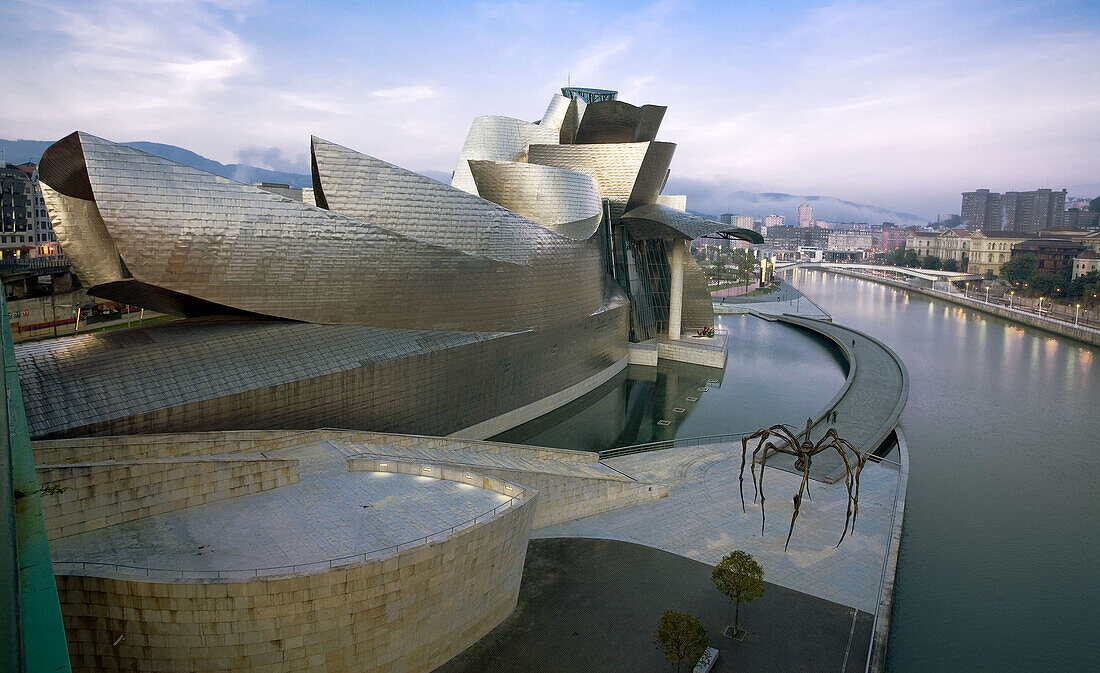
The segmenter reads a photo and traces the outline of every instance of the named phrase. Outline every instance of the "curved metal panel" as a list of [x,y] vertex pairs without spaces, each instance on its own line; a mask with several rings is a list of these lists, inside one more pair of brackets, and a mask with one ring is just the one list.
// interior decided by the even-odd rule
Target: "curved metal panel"
[[526,161],[528,146],[534,143],[559,143],[559,129],[501,116],[482,116],[474,119],[460,154],[451,184],[455,188],[477,195],[476,187],[467,162],[469,160]]
[[[318,208],[81,133],[80,140],[102,222],[135,281],[169,293],[176,293],[240,311],[308,322],[425,329],[522,330],[591,314],[603,303],[604,291],[598,248],[588,242],[573,241],[527,222],[524,236],[513,237],[514,257],[527,263],[506,262],[449,248]],[[97,289],[141,288],[133,283],[106,283],[89,289],[97,297]],[[110,250],[105,246],[96,250],[96,259],[105,263]],[[66,203],[54,203],[64,211]]]
[[639,107],[617,100],[605,100],[588,105],[577,131],[574,142],[578,144],[622,143],[653,141],[656,136],[667,107],[663,106],[647,105]]
[[558,142],[561,144],[572,144],[587,106],[587,103],[582,99],[578,97],[571,98],[567,112],[560,129],[559,138]]
[[70,262],[72,270],[86,287],[124,279],[119,254],[101,217],[96,202],[66,195],[54,190],[44,179],[40,184],[53,229],[60,245]]
[[526,265],[539,246],[556,244],[543,228],[505,206],[444,184],[435,180],[314,136],[311,145],[314,174],[324,193],[328,209],[361,221],[433,243],[499,260]]
[[583,145],[531,145],[528,151],[528,162],[581,172],[595,179],[601,197],[610,200],[613,222],[617,220],[628,207],[634,204],[652,203],[660,192],[675,146],[670,143],[640,143],[595,144]]
[[687,195],[662,195],[657,196],[655,203],[664,206],[680,211],[686,211],[687,207]]
[[576,172],[537,164],[471,160],[469,164],[479,193],[482,197],[519,214],[560,235],[582,240],[590,238],[599,226],[602,212],[601,200],[594,181],[590,176]]
[[655,203],[628,210],[621,219],[633,239],[678,238],[693,240],[702,236],[719,232],[726,232],[732,237],[756,243],[762,242],[758,233],[742,229],[731,229],[728,224],[721,223]]
[[554,94],[542,118],[538,123],[541,126],[560,130],[570,108],[570,99],[560,94]]
[[682,311],[682,330],[695,330],[713,326],[714,322],[713,303],[710,292],[707,278],[698,264],[691,255],[684,255],[684,265]]

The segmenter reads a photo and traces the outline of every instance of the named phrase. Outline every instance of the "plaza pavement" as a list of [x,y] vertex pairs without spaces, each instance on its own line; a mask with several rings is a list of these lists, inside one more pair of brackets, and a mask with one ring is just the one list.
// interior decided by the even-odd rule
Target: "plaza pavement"
[[[200,574],[218,571],[252,569],[299,564],[327,563],[333,559],[389,547],[442,531],[493,509],[508,499],[489,490],[421,476],[346,471],[346,456],[322,441],[266,453],[271,457],[300,459],[300,482],[256,494],[183,509],[58,539],[50,543],[54,562],[95,562]],[[372,553],[372,557],[383,558],[395,551]]]
[[[766,581],[873,614],[876,610],[884,557],[890,540],[894,497],[898,482],[898,470],[888,463],[869,463],[861,475],[858,519],[839,548],[835,546],[843,529],[847,499],[843,483],[825,484],[811,480],[787,552],[783,548],[793,508],[792,499],[801,479],[791,472],[769,467],[765,469],[766,525],[762,535],[760,503],[753,504],[753,484],[747,466],[744,471],[746,512],[742,512],[739,485],[741,450],[740,443],[669,449],[606,459],[604,463],[639,480],[671,483],[669,497],[536,530],[534,538],[583,537],[608,539],[639,543],[713,565],[734,549],[750,552],[764,568]],[[786,456],[773,459],[794,460]]]

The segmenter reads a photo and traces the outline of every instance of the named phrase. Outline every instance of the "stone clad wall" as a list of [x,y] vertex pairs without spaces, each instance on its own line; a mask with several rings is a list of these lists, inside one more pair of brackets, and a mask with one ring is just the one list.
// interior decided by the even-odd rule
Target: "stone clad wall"
[[326,572],[240,582],[195,582],[161,583],[70,575],[57,577],[74,670],[129,671],[324,671],[328,673],[354,671],[427,673],[464,650],[501,622],[516,606],[528,539],[535,510],[535,494],[528,492],[526,497],[491,520],[459,530],[441,542],[422,545],[383,560],[334,568]]
[[329,436],[332,432],[271,430],[267,431],[220,431],[170,434],[128,435],[105,437],[94,437],[36,441],[32,443],[36,465],[101,462],[111,460],[135,460],[153,458],[206,456],[229,454],[255,454],[265,451],[272,451],[305,443]]
[[42,493],[41,499],[49,540],[176,510],[264,491],[300,481],[298,459],[268,459],[257,457],[227,458],[142,460],[100,463],[73,463],[61,465],[44,465],[37,468],[38,482],[43,487],[57,485],[67,489],[59,494]]

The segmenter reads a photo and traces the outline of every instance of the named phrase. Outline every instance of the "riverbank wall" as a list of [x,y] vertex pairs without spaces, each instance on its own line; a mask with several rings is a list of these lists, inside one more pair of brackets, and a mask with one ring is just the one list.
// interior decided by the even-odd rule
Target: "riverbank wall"
[[1019,324],[1037,328],[1056,335],[1070,338],[1092,346],[1100,346],[1100,330],[1079,326],[1056,320],[1045,318],[1015,309],[989,304],[983,301],[917,286],[908,283],[836,268],[809,266],[802,268],[813,268],[838,274],[871,281],[953,303]]

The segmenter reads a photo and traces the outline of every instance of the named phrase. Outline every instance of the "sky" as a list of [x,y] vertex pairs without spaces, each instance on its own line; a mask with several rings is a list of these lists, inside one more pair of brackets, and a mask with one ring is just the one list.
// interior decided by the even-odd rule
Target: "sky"
[[0,138],[53,140],[79,129],[119,142],[152,141],[181,146],[218,161],[307,173],[311,133],[413,170],[451,173],[472,118],[485,114],[539,120],[552,94],[566,84],[619,90],[620,100],[669,106],[658,139],[678,143],[671,171],[706,201],[735,190],[829,196],[927,216],[959,211],[960,192],[985,187],[997,191],[1067,187],[1085,197],[1100,194],[1100,2],[846,2],[709,2],[688,0],[576,2],[293,2],[150,0],[7,0],[0,4],[0,40],[5,52],[6,101],[0,108]]

